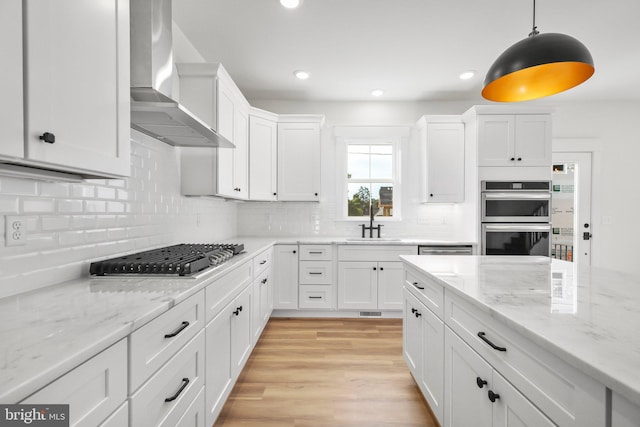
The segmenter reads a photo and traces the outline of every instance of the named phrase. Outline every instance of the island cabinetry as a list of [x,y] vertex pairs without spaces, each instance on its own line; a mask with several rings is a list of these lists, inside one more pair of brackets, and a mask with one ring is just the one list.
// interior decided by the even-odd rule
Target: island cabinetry
[[415,380],[420,388],[432,411],[441,425],[443,424],[444,368],[444,324],[441,319],[415,297],[409,287],[404,288],[404,316],[403,355]]
[[[466,301],[449,291],[445,291],[445,323],[472,351],[476,355],[491,366],[494,371],[493,384],[487,379],[491,390],[502,395],[502,391],[495,382],[496,374],[505,379],[546,417],[556,425],[577,427],[605,425],[605,387],[539,346],[526,339],[484,311]],[[450,401],[457,392],[449,388],[453,383],[447,379],[456,379],[456,368],[451,366],[451,351],[448,345],[444,345],[448,353],[445,359],[445,372],[449,375],[445,379],[445,403],[446,407],[445,424],[449,414],[461,411],[449,405],[455,403]],[[505,417],[519,407],[528,405],[516,403],[521,398],[514,395],[513,400],[502,400],[501,405],[513,404],[508,410],[500,407]],[[545,425],[533,423],[532,426]],[[473,389],[474,383],[468,386]]]
[[421,194],[422,202],[435,203],[455,203],[464,201],[465,159],[465,141],[464,126],[460,116],[424,116],[417,122],[420,138],[420,146],[422,150],[421,162],[423,162],[421,182]]
[[478,116],[477,122],[478,130],[478,166],[551,166],[551,114],[484,114]]
[[386,245],[338,245],[338,309],[369,309],[402,310],[402,297],[403,271],[399,256],[418,253],[416,246]]
[[323,120],[322,116],[288,116],[280,116],[277,128],[278,149],[277,176],[277,200],[282,201],[320,201],[320,182],[321,148],[320,131]]
[[[128,426],[127,404],[125,402],[127,398],[127,343],[125,338],[93,357],[19,403],[24,404],[66,404],[70,405],[69,426],[95,426],[107,421],[113,423],[108,425]],[[124,423],[118,424],[112,424],[119,421]]]
[[334,252],[334,246],[329,244],[322,245],[299,245],[299,308],[333,309],[335,281],[334,276],[335,267]]
[[288,244],[283,245],[274,245],[274,309],[298,309],[298,266],[299,260],[298,245]]
[[11,0],[2,3],[2,49],[4,62],[2,84],[5,106],[1,107],[0,122],[4,133],[0,151],[0,156],[19,164],[83,175],[89,177],[120,177],[130,175],[129,1],[93,2],[72,0],[57,4],[34,0],[19,1]]

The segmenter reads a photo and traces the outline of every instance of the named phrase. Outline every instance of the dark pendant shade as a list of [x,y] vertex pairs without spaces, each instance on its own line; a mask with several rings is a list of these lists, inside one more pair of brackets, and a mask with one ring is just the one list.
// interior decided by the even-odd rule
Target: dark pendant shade
[[498,57],[487,73],[482,94],[485,99],[501,102],[514,102],[530,100],[544,97],[565,91],[582,83],[591,77],[594,72],[594,65],[592,57],[587,48],[578,40],[570,36],[557,33],[545,33],[532,35],[508,48],[502,55]]

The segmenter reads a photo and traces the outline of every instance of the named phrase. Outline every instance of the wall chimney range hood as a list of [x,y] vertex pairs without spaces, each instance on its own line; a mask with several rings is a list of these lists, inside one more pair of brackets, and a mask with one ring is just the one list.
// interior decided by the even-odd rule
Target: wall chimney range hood
[[173,66],[172,45],[172,19],[171,0],[133,0],[130,2],[131,76],[131,128],[174,146],[235,148],[234,144],[219,134],[206,123],[176,101],[171,98],[171,91]]

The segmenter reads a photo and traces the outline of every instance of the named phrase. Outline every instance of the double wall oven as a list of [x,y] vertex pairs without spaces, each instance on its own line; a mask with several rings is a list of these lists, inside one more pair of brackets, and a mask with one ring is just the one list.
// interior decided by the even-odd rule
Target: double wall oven
[[481,249],[483,255],[533,255],[550,256],[551,224],[551,181],[481,181]]

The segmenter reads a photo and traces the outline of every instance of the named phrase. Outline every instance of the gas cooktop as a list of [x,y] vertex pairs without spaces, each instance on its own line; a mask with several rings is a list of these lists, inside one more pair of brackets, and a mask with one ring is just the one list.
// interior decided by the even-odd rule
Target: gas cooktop
[[198,272],[220,265],[244,250],[244,244],[179,244],[132,254],[91,263],[90,268],[90,274],[97,276],[135,276],[146,275],[155,277],[162,276],[174,277],[179,276],[191,276]]

